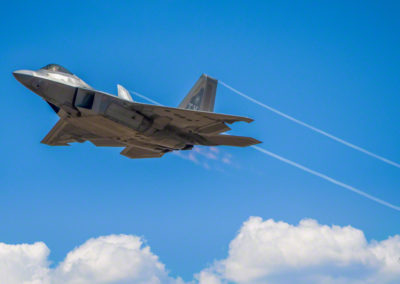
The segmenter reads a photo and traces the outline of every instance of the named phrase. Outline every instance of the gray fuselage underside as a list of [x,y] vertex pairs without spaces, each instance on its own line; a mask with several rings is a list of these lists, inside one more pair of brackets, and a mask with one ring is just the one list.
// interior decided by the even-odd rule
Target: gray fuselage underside
[[186,149],[196,144],[201,145],[205,143],[204,139],[199,135],[168,125],[170,119],[162,117],[148,117],[130,108],[130,102],[109,94],[95,90],[78,78],[80,81],[76,80],[77,77],[73,75],[62,74],[61,76],[71,77],[70,82],[66,81],[56,81],[40,77],[33,78],[30,89],[39,95],[48,102],[59,108],[58,115],[69,122],[76,127],[82,129],[84,133],[89,133],[89,137],[76,137],[77,142],[88,140],[92,141],[96,146],[127,146],[134,145],[144,147],[155,148],[166,151]]

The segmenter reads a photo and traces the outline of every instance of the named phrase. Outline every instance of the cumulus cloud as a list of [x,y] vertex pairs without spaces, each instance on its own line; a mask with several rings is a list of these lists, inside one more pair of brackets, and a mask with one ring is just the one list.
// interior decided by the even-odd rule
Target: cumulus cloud
[[[207,284],[238,283],[400,283],[400,236],[390,237],[382,241],[367,241],[363,232],[350,226],[322,225],[311,219],[305,219],[296,225],[271,220],[264,220],[259,217],[250,217],[242,226],[237,235],[230,243],[227,258],[216,261],[210,266],[195,274],[192,283]],[[183,279],[171,277],[165,266],[143,241],[140,237],[129,235],[110,235],[91,239],[68,253],[64,260],[54,268],[50,268],[48,258],[50,251],[44,243],[24,244],[12,245],[0,243],[0,283],[23,283],[30,284],[65,283],[69,284],[91,283],[183,283]]]
[[49,250],[44,243],[13,245],[0,244],[0,283],[24,283],[28,284],[55,283],[69,283],[73,284],[88,283],[174,283],[183,283],[182,279],[169,277],[164,265],[159,261],[158,257],[151,252],[149,246],[144,246],[141,238],[128,235],[110,235],[88,240],[82,245],[69,252],[64,260],[55,269],[50,269],[48,259]]
[[180,281],[169,277],[164,265],[159,261],[158,257],[151,252],[149,246],[143,246],[143,242],[139,237],[126,235],[112,235],[89,240],[79,247],[70,252],[62,263],[55,270],[52,275],[53,281],[61,283],[179,283]]
[[0,243],[0,283],[17,284],[23,283],[28,284],[36,284],[45,283],[48,281],[47,276],[49,271],[48,266],[49,264],[47,258],[50,252],[47,246],[42,242],[38,242],[33,244],[24,244],[12,245]]
[[244,223],[238,234],[230,243],[228,257],[222,260],[217,261],[210,267],[200,272],[196,277],[201,284],[233,282],[238,283],[390,283],[400,283],[400,236],[391,237],[381,242],[373,241],[367,242],[363,232],[350,226],[345,227],[320,225],[315,220],[307,219],[303,220],[296,226],[283,222],[276,222],[272,219],[264,221],[259,217],[252,217]]

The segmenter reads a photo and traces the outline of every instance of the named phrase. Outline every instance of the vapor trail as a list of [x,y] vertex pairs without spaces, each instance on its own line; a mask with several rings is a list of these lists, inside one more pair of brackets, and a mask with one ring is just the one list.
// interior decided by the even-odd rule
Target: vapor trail
[[[268,151],[260,147],[252,145],[252,148],[266,155],[268,155],[279,160],[302,170],[337,185],[356,193],[362,196],[380,204],[395,210],[400,211],[400,207],[394,205],[390,203],[373,196],[360,190],[356,188],[334,179],[330,177],[319,172],[313,170],[295,162]],[[129,91],[136,95],[148,101],[158,105],[163,105],[143,95],[133,91]],[[247,96],[232,88],[234,91],[239,93],[252,101],[253,99]],[[225,87],[231,88],[224,83],[220,81]],[[263,105],[263,104],[255,100],[253,101],[257,103]],[[275,112],[281,113],[273,109],[271,109]],[[268,108],[268,106],[264,106]]]
[[162,106],[162,104],[158,103],[158,102],[151,99],[141,94],[131,90],[129,90],[129,91],[137,96],[142,98],[154,104]]
[[381,156],[371,152],[363,148],[353,144],[333,135],[315,127],[297,119],[284,113],[265,104],[241,92],[221,81],[219,81],[222,85],[239,95],[254,103],[275,113],[281,116],[298,124],[308,128],[312,130],[329,138],[349,147],[368,155],[400,169],[400,164],[396,162],[390,160]]
[[260,147],[256,146],[250,146],[258,151],[262,153],[270,156],[288,164],[316,176],[342,187],[346,189],[354,192],[362,196],[380,204],[395,210],[400,211],[400,207],[380,199],[362,191],[352,186],[346,184],[319,172],[313,170],[295,162],[268,151]]

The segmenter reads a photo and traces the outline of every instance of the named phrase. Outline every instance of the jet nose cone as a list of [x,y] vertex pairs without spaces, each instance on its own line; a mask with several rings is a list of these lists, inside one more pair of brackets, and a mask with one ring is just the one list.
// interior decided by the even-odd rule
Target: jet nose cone
[[13,76],[21,83],[26,86],[29,85],[30,82],[34,75],[34,72],[29,70],[18,70],[13,72]]

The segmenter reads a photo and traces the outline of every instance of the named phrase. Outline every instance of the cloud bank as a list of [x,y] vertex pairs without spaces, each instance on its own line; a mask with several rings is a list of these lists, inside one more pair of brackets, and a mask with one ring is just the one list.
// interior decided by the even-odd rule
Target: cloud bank
[[[343,227],[322,225],[311,219],[305,219],[296,225],[271,220],[264,220],[259,217],[250,217],[241,227],[236,237],[230,242],[228,254],[225,259],[217,260],[210,266],[195,274],[191,283],[207,284],[234,283],[400,283],[400,236],[390,237],[382,241],[367,241],[363,232],[350,226]],[[165,266],[143,241],[140,237],[129,235],[110,235],[91,239],[68,253],[64,260],[54,268],[50,268],[49,249],[43,242],[13,245],[0,243],[0,283],[26,283],[33,284],[46,283],[184,283],[183,279],[171,277]]]
[[251,217],[243,225],[238,234],[230,243],[228,258],[217,261],[210,267],[200,272],[196,276],[200,283],[223,283],[227,282],[242,283],[400,283],[400,236],[391,237],[381,242],[373,241],[367,242],[363,232],[350,226],[345,227],[320,225],[313,219],[304,219],[296,226],[283,222],[276,222],[272,219],[264,221],[259,217]]
[[164,265],[159,261],[158,257],[151,252],[149,247],[144,245],[142,239],[136,236],[126,235],[110,235],[91,239],[68,253],[65,259],[54,269],[49,268],[48,256],[50,251],[44,243],[40,242],[32,244],[10,245],[0,243],[0,283],[16,284],[67,283],[75,284],[86,283],[175,283],[183,283],[182,279],[169,277]]

